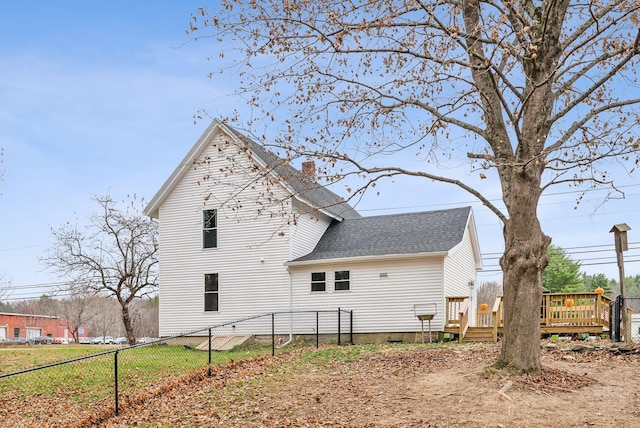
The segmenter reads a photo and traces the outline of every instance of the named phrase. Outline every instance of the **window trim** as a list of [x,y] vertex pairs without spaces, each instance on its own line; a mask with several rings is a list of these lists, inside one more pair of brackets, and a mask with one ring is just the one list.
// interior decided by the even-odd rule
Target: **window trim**
[[[320,293],[325,292],[327,291],[326,286],[327,281],[326,280],[326,272],[311,272],[311,292],[314,293]],[[314,279],[314,275],[322,275],[322,280],[318,279]],[[314,289],[314,285],[317,286],[319,285],[322,284],[322,289]]]
[[[349,270],[344,270],[340,271],[334,271],[334,291],[340,292],[347,291],[351,291],[351,276]],[[342,278],[338,279],[339,274],[343,274],[346,273],[346,278]],[[341,284],[343,287],[346,283],[346,288],[338,288],[338,284]]]
[[[205,313],[212,312],[219,312],[220,307],[219,302],[219,296],[220,292],[219,283],[219,273],[209,273],[204,275],[204,285],[203,308]],[[215,309],[207,309],[207,296],[211,296],[216,295],[215,302]],[[213,284],[208,284],[207,280],[209,276],[215,277],[215,290],[207,290],[208,285],[212,285]]]
[[[202,248],[205,249],[214,248],[218,248],[218,232],[217,209],[204,209],[202,212]],[[207,234],[211,233],[214,232],[214,242],[212,246],[207,246]],[[209,224],[213,218],[214,225],[209,227],[207,223],[207,213],[210,213],[213,212],[213,215],[209,218]]]

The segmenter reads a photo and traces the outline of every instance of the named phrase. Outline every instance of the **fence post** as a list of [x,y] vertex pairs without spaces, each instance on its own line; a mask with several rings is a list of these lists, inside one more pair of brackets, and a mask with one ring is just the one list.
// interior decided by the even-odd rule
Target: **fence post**
[[316,311],[316,347],[318,350],[319,346],[319,311]]
[[115,405],[115,416],[119,416],[119,406],[118,379],[118,355],[119,351],[117,349],[114,354],[114,383]]
[[211,368],[212,348],[212,330],[210,327],[208,330],[208,375],[210,378],[211,374]]
[[271,320],[272,334],[271,332],[272,338],[272,356],[275,356],[275,313],[272,313],[271,316]]
[[338,346],[342,345],[341,344],[341,311],[339,307],[338,309]]
[[349,331],[350,337],[350,344],[353,345],[353,310],[351,310],[350,313],[350,333]]
[[619,342],[621,338],[620,335],[620,329],[619,302],[620,296],[618,295],[615,300],[610,302],[610,327],[609,329],[610,339],[615,342]]

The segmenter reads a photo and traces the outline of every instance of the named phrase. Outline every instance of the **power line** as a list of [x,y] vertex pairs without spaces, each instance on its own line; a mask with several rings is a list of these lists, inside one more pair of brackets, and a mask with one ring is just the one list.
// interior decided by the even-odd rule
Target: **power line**
[[10,291],[27,289],[36,288],[52,288],[71,284],[68,280],[64,282],[45,283],[35,284],[22,285],[18,286],[8,285],[5,287]]
[[[580,263],[580,267],[585,266],[608,265],[612,265],[617,263],[617,261],[612,261],[610,262],[606,261],[604,262]],[[483,269],[480,273],[500,272],[502,271],[499,267],[499,265],[492,265],[494,264],[488,266],[491,267],[495,266],[496,268],[487,269]],[[624,259],[625,264],[629,263],[633,263],[640,262],[640,259],[628,259],[630,260]],[[550,265],[549,264],[548,268],[554,268],[561,267],[561,265]],[[568,265],[562,265],[563,266],[569,266]],[[596,259],[590,259],[593,260],[598,260]]]
[[[361,209],[362,212],[377,211],[403,210],[408,209],[420,209],[432,207],[442,207],[456,205],[460,205],[477,204],[481,202],[478,200],[467,200],[469,201],[423,205],[405,206],[401,207],[383,208],[377,208]],[[546,197],[570,194],[578,194],[583,193],[586,191],[576,190],[571,191],[550,193],[544,193],[540,196],[543,198]],[[616,186],[617,188],[640,187],[640,184],[629,184],[627,185]],[[493,198],[488,201],[494,203],[504,201],[500,198]],[[590,192],[609,190],[610,189],[600,188],[598,189],[592,189],[588,191]],[[552,203],[554,204],[576,202],[569,200],[556,202]],[[586,198],[582,201],[589,201],[594,200],[597,198]],[[639,194],[626,195],[629,196],[635,196]],[[537,204],[541,206],[546,204]]]
[[[613,251],[614,247],[613,243],[609,244],[589,245],[570,247],[560,247],[565,253],[567,255],[579,254],[596,253],[608,251]],[[492,252],[488,253],[482,253],[483,260],[499,259],[503,254],[503,252]],[[631,246],[634,245],[639,245],[640,242],[629,242],[629,250],[639,250],[640,246]],[[600,247],[606,247],[600,250],[593,250],[593,248],[598,248]],[[573,250],[584,250],[585,251],[570,251]]]

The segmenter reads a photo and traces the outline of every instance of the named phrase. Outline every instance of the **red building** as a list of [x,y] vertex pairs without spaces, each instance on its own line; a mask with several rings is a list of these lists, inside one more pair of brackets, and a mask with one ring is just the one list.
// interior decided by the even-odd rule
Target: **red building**
[[[56,338],[71,339],[72,335],[69,329],[69,324],[66,320],[53,316],[27,314],[5,313],[0,312],[0,343],[6,339],[31,339],[37,337],[47,337],[52,339]],[[78,328],[78,337],[87,337],[86,328],[82,327]]]

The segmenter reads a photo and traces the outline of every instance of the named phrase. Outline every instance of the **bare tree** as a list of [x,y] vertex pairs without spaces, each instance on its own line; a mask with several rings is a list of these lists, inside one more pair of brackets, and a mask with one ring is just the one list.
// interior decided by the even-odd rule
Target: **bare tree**
[[498,296],[502,295],[502,285],[495,281],[490,281],[481,283],[477,290],[477,302],[478,306],[483,303],[488,304],[490,308],[495,301]]
[[58,308],[60,319],[60,324],[70,332],[75,342],[79,344],[79,339],[78,335],[80,327],[86,327],[87,323],[89,323],[94,315],[88,308],[93,297],[87,293],[77,292],[71,296],[58,301]]
[[137,319],[135,326],[137,337],[158,337],[159,333],[159,304],[158,295],[150,299],[138,299],[135,303],[135,316]]
[[[239,92],[262,113],[251,115],[265,121],[265,128],[282,125],[274,142],[288,158],[311,157],[324,162],[317,172],[333,183],[353,174],[367,178],[351,190],[354,197],[380,180],[402,174],[452,184],[474,195],[500,219],[504,227],[504,253],[500,261],[503,272],[505,318],[504,338],[497,366],[524,372],[540,372],[539,307],[542,295],[541,276],[548,262],[546,250],[552,239],[542,231],[536,210],[541,194],[552,185],[565,184],[587,191],[604,186],[610,189],[610,197],[622,195],[611,179],[617,162],[630,171],[636,167],[639,143],[636,131],[640,121],[637,73],[640,35],[638,28],[640,0],[561,0],[488,1],[376,0],[361,3],[334,0],[262,1],[225,0],[210,13],[203,7],[192,17],[191,28],[194,39],[211,38],[217,46],[216,64],[221,64],[219,72],[240,76]],[[415,156],[423,163],[414,170],[403,161],[404,152]],[[501,188],[504,207],[492,203],[491,191]],[[460,168],[445,168],[468,162],[468,178],[452,173]],[[245,127],[254,129],[261,124],[250,120]]]
[[134,299],[154,294],[157,287],[157,223],[148,217],[143,215],[135,197],[122,209],[117,208],[113,200],[108,196],[94,198],[102,210],[92,216],[84,233],[78,225],[68,223],[52,232],[55,241],[46,258],[42,260],[47,267],[68,280],[69,288],[65,291],[72,294],[87,293],[115,298],[121,310],[121,318],[129,343],[135,343],[130,306]]

